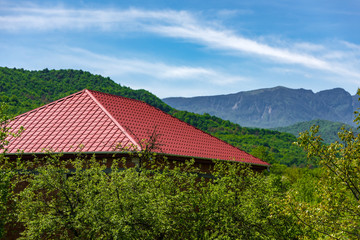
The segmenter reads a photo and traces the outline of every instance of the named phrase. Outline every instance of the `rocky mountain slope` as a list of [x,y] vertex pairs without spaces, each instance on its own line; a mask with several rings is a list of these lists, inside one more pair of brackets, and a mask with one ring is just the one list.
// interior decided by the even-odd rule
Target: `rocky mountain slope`
[[353,111],[359,106],[357,96],[353,96],[343,89],[339,88],[321,91],[316,93],[310,90],[300,89],[293,89],[282,87],[271,88],[240,92],[235,94],[186,98],[176,97],[163,99],[164,102],[177,109],[189,111],[202,114],[205,112],[239,124],[243,126],[253,127],[270,128],[286,126],[300,122],[308,121],[316,119],[320,119],[351,124],[353,123]]

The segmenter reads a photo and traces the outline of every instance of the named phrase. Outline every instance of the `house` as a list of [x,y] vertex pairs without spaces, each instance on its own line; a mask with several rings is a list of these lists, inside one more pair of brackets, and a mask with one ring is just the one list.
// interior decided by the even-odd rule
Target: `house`
[[[38,108],[18,116],[8,124],[14,132],[23,125],[24,129],[20,137],[9,139],[10,143],[7,148],[7,156],[14,158],[21,154],[23,159],[31,159],[35,155],[41,155],[48,151],[61,153],[70,158],[80,151],[84,154],[94,155],[99,158],[110,158],[116,153],[126,157],[129,151],[142,150],[148,146],[149,141],[153,141],[151,150],[170,159],[179,160],[194,158],[196,163],[201,164],[205,171],[209,169],[213,159],[249,163],[253,169],[260,170],[266,169],[270,164],[263,161],[231,145],[180,120],[144,102],[123,97],[85,89],[81,91]],[[137,164],[136,159],[132,159],[132,164]]]

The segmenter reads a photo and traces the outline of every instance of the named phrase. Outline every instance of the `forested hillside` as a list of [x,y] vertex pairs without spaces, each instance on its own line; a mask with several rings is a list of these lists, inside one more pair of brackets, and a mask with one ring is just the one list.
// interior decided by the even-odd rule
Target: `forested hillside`
[[19,114],[61,98],[82,90],[86,88],[89,89],[136,99],[146,102],[166,112],[170,111],[171,107],[164,103],[156,96],[145,90],[134,90],[116,83],[109,78],[104,77],[80,70],[51,70],[45,69],[41,71],[31,71],[20,69],[12,69],[4,67],[0,67],[0,101],[7,102],[10,106],[10,112],[14,114]]
[[296,141],[296,137],[290,134],[276,131],[254,128],[246,128],[239,125],[208,114],[201,115],[184,111],[179,111],[172,108],[163,102],[156,96],[145,90],[134,90],[116,83],[109,78],[104,77],[80,70],[51,70],[45,69],[41,71],[31,71],[20,69],[12,69],[0,67],[0,100],[9,104],[11,113],[15,114],[19,114],[66,96],[79,91],[85,88],[136,99],[144,101],[194,126],[219,138],[270,163],[282,163],[289,166],[294,165],[304,165],[306,160],[305,153],[298,147],[292,144]]
[[319,133],[318,133],[324,140],[324,142],[329,143],[333,142],[338,141],[340,140],[338,134],[338,132],[340,132],[342,127],[345,127],[345,129],[354,131],[357,135],[360,131],[354,127],[351,126],[343,123],[317,119],[317,120],[308,121],[304,122],[296,123],[296,124],[285,127],[281,127],[275,128],[273,130],[290,133],[296,136],[300,133],[310,129],[311,126],[315,125],[319,126]]

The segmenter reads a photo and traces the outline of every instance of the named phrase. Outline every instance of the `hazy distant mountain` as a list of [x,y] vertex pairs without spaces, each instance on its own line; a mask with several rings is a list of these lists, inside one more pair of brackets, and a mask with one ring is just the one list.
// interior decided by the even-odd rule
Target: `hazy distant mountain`
[[359,106],[358,101],[356,96],[351,96],[348,92],[343,89],[339,88],[321,91],[315,94],[312,90],[298,89],[291,89],[283,87],[277,87],[273,88],[263,89],[247,91],[226,95],[194,97],[190,98],[175,97],[162,99],[164,102],[177,109],[189,111],[201,114],[205,112],[239,124],[243,126],[269,128],[286,126],[300,122],[308,121],[316,119],[320,119],[351,124],[353,124],[353,112],[355,107]]

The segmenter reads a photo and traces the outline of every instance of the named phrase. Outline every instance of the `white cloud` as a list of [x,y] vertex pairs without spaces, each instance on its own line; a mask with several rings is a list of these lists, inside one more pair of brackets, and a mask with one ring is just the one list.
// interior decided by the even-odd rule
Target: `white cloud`
[[64,48],[66,52],[58,55],[63,59],[62,61],[70,65],[74,65],[82,67],[90,68],[103,75],[108,76],[117,76],[117,77],[133,75],[144,75],[154,79],[157,79],[165,81],[173,81],[177,80],[188,81],[202,81],[218,85],[233,83],[243,81],[247,81],[247,79],[242,77],[230,75],[210,68],[186,66],[179,66],[166,64],[162,62],[148,60],[148,61],[137,59],[125,59],[107,56],[91,52],[87,50],[76,48]]
[[312,68],[328,70],[331,70],[331,66],[326,62],[313,56],[302,54],[292,52],[286,49],[275,48],[255,41],[238,36],[230,32],[216,30],[209,28],[202,28],[198,26],[161,26],[157,27],[148,27],[154,31],[167,36],[183,38],[200,42],[210,47],[248,53],[266,57],[286,63],[300,64]]
[[67,30],[70,29],[76,29],[80,30],[98,28],[102,30],[119,30],[119,26],[123,27],[127,26],[124,30],[128,29],[140,30],[143,25],[149,25],[154,24],[159,21],[163,24],[184,24],[185,22],[192,21],[192,17],[187,12],[181,11],[163,10],[165,11],[145,11],[137,9],[117,10],[110,9],[90,10],[84,10],[68,9],[60,7],[58,8],[50,8],[30,7],[26,8],[20,7],[10,7],[1,9],[3,13],[0,17],[0,29],[8,31],[39,30],[44,31],[48,30],[61,29]]
[[313,52],[317,52],[321,51],[326,50],[324,46],[319,44],[315,44],[306,42],[298,42],[300,43],[295,43],[293,47],[296,49],[298,49],[300,51]]
[[[47,31],[52,30],[75,30],[97,29],[103,31],[111,31],[118,32],[123,31],[148,32],[166,37],[182,39],[202,45],[213,49],[224,50],[241,56],[254,57],[275,63],[296,65],[329,73],[336,74],[342,78],[352,78],[359,83],[360,73],[358,63],[354,67],[353,56],[349,57],[348,52],[341,50],[331,50],[322,45],[303,42],[273,46],[265,42],[260,42],[240,35],[224,27],[212,25],[201,19],[198,15],[184,11],[163,10],[159,11],[151,11],[136,9],[119,10],[115,9],[79,9],[68,9],[63,7],[53,8],[44,8],[33,6],[28,8],[17,7],[3,7],[0,19],[0,29],[4,31],[21,32],[25,30]],[[207,77],[214,80],[218,74],[212,70],[200,68],[194,68],[186,66],[174,67],[160,63],[146,64],[138,60],[127,61],[125,65],[120,59],[112,60],[113,64],[117,63],[118,71],[127,72],[140,72],[153,75],[159,78],[176,78]],[[357,49],[357,45],[346,43],[349,48]]]
[[359,51],[360,54],[360,45],[354,44],[346,41],[342,41],[340,42],[349,48],[353,50]]
[[240,15],[250,15],[254,12],[248,9],[238,10],[240,9],[223,9],[216,12],[215,13],[215,14],[223,19],[226,19],[234,17]]
[[[46,68],[53,69],[80,69],[104,76],[110,76],[113,80],[117,80],[122,84],[132,87],[153,90],[153,86],[155,82],[159,85],[172,85],[178,83],[182,83],[183,87],[179,91],[185,91],[185,89],[197,84],[211,86],[216,89],[225,85],[249,81],[249,79],[236,75],[232,75],[221,70],[207,67],[184,65],[173,65],[149,58],[148,59],[112,57],[100,54],[84,49],[64,46],[60,47],[56,46],[50,46],[40,49],[27,46],[21,46],[7,45],[3,43],[0,46],[0,55],[6,55],[11,56],[6,60],[0,57],[0,66],[5,66],[37,70]],[[165,91],[160,93],[160,89],[153,92],[162,96],[167,96]],[[193,91],[201,92],[201,88]]]

